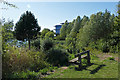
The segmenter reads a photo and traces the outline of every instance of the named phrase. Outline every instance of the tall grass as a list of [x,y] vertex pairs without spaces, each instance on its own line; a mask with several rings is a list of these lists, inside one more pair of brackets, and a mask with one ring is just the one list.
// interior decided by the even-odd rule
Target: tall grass
[[2,54],[2,58],[3,62],[2,67],[3,67],[2,71],[3,73],[3,77],[6,77],[10,74],[15,73],[13,72],[25,71],[29,70],[34,71],[39,71],[39,70],[44,68],[45,67],[50,65],[44,60],[45,54],[41,53],[43,52],[35,51],[35,49],[27,50],[29,49],[23,48],[17,48],[9,46],[8,50]]

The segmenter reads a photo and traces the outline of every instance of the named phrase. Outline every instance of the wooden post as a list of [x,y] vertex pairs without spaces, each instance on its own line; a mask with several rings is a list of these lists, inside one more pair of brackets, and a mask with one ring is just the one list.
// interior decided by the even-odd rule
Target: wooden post
[[89,52],[91,51],[88,51],[87,54],[87,60],[88,66],[90,63],[90,56]]
[[82,66],[81,57],[81,53],[78,57],[79,65],[79,70]]

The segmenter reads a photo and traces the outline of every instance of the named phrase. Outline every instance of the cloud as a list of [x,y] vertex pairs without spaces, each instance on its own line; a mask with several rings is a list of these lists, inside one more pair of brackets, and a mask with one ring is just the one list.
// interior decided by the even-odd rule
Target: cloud
[[31,8],[32,7],[28,4],[27,3],[27,8]]

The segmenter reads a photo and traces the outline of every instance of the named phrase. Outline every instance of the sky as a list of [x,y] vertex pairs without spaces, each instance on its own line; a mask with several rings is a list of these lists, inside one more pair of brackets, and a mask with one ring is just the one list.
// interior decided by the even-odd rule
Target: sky
[[77,18],[77,16],[80,16],[81,18],[85,15],[89,17],[90,17],[90,15],[94,14],[100,11],[104,12],[105,10],[106,9],[112,13],[110,14],[115,14],[116,16],[117,7],[116,7],[118,3],[116,2],[10,2],[14,4],[18,7],[18,9],[14,8],[11,8],[4,5],[1,5],[0,7],[6,7],[9,9],[5,10],[0,10],[3,13],[0,13],[0,18],[5,18],[6,20],[10,19],[8,20],[12,20],[14,21],[14,25],[17,21],[19,21],[20,16],[25,12],[27,11],[27,10],[32,12],[35,16],[35,17],[38,21],[39,26],[41,26],[41,31],[45,28],[50,28],[48,29],[52,30],[56,28],[54,26],[61,23],[65,22],[67,19],[69,23],[70,22]]

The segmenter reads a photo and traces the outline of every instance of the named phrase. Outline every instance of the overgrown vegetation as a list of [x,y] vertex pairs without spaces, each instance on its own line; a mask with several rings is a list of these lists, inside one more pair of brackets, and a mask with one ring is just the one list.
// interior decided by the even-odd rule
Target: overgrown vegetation
[[[55,35],[55,33],[49,29],[45,28],[40,33],[40,28],[37,22],[37,20],[33,14],[32,12],[26,11],[26,13],[22,14],[19,21],[17,22],[15,26],[15,30],[13,32],[13,25],[14,27],[13,21],[7,21],[3,20],[0,24],[2,27],[0,31],[2,34],[2,48],[3,52],[2,57],[2,65],[3,69],[2,70],[3,78],[31,78],[33,79],[43,77],[49,73],[47,72],[54,72],[54,70],[56,70],[55,74],[48,76],[49,77],[61,77],[70,77],[67,75],[71,75],[72,78],[75,77],[79,77],[83,78],[87,77],[92,78],[96,78],[100,76],[100,78],[105,76],[110,77],[119,77],[115,75],[117,74],[117,68],[113,68],[117,66],[119,66],[118,65],[114,57],[110,57],[100,62],[97,56],[95,55],[99,54],[104,53],[104,54],[109,52],[115,54],[119,53],[120,37],[120,4],[119,2],[118,9],[118,14],[116,17],[113,13],[112,15],[108,10],[105,10],[105,12],[99,12],[95,14],[92,14],[89,19],[89,17],[85,16],[82,18],[79,16],[71,22],[69,22],[66,20],[62,27],[60,31],[60,35]],[[80,74],[80,72],[75,70],[75,66],[69,65],[68,63],[69,60],[73,59],[76,53],[80,53],[86,50],[90,50],[91,58],[92,62],[96,64],[97,64],[98,68],[101,68],[101,66],[109,66],[104,68],[99,72],[93,76],[94,72],[93,68],[97,68],[95,64],[92,68],[86,68],[90,70],[88,71],[83,70]],[[61,74],[57,68],[64,66],[69,66],[69,68],[62,72],[63,76],[59,74]],[[86,65],[86,60],[83,59],[82,62],[85,67]],[[111,75],[107,75],[112,72],[116,74]],[[71,72],[75,73],[75,76],[74,74],[73,76]],[[89,74],[87,73],[91,71],[92,72],[88,75]],[[104,73],[107,72],[107,74]]]

